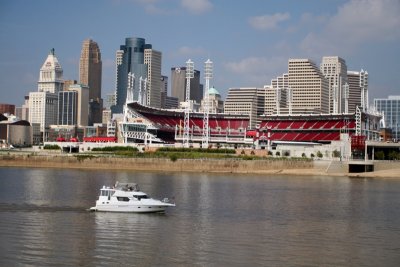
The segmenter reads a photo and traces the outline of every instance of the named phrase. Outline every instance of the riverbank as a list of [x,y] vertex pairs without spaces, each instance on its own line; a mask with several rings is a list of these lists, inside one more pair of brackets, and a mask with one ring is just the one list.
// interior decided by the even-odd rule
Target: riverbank
[[331,169],[332,162],[323,160],[281,159],[269,159],[247,160],[233,158],[221,159],[178,159],[173,161],[167,158],[129,158],[110,156],[85,156],[70,154],[41,154],[37,155],[30,153],[9,153],[5,154],[0,154],[0,167],[24,167],[47,168],[66,168],[89,169],[118,169],[141,171],[180,172],[229,173],[246,173],[270,175],[277,174],[281,175],[328,176],[366,177],[377,178],[400,178],[400,163],[382,166],[378,171],[362,173],[348,173],[346,167],[345,163],[335,162],[341,168]]

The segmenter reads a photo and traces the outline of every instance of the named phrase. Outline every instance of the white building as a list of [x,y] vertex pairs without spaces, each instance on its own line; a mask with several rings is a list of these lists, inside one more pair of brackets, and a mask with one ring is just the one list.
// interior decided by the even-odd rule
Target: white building
[[[32,125],[34,130],[33,136],[35,141],[40,134],[40,140],[45,141],[46,139],[48,127],[53,124],[57,124],[58,102],[58,92],[63,91],[63,76],[62,78],[63,71],[60,65],[53,49],[52,49],[41,68],[38,83],[38,92],[29,92],[29,121]],[[36,132],[40,130],[40,133]]]
[[345,112],[345,103],[346,105],[345,96],[345,87],[348,82],[347,79],[347,66],[345,60],[337,56],[322,57],[322,62],[320,66],[320,70],[329,81],[329,112],[334,114],[341,113]]

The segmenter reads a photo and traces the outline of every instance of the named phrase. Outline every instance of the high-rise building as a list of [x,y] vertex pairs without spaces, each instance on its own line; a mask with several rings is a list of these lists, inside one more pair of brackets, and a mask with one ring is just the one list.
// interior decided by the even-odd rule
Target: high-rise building
[[[213,87],[211,87],[208,91],[209,96],[208,97],[208,105],[209,113],[223,113],[224,103],[224,102],[225,101],[221,100],[221,96],[217,89]],[[201,102],[200,112],[204,112],[204,108],[206,103],[207,103],[204,98],[203,99]]]
[[77,93],[77,99],[76,124],[79,126],[87,126],[89,125],[89,121],[90,115],[89,117],[90,105],[88,109],[89,96],[90,88],[86,86],[81,84],[76,84],[69,87],[69,91],[73,91]]
[[344,112],[346,103],[345,98],[345,87],[348,82],[347,79],[347,66],[345,60],[337,56],[322,57],[322,62],[320,66],[320,69],[324,76],[328,79],[329,85],[329,112],[335,114]]
[[59,92],[58,111],[58,125],[84,126],[88,126],[89,111],[88,107],[89,97],[89,89],[87,86],[79,84],[70,85],[68,91]]
[[101,97],[102,66],[101,53],[98,44],[90,39],[88,39],[83,42],[80,59],[79,74],[80,79],[79,80],[80,84],[84,85],[89,87],[89,124],[92,125],[95,123],[101,123],[102,119],[102,115],[103,101]]
[[57,94],[58,92],[63,90],[63,71],[61,67],[55,54],[55,49],[53,48],[50,52],[40,70],[40,75],[38,83],[38,92],[46,92],[53,93]]
[[252,87],[248,88],[229,88],[228,94],[224,103],[224,113],[232,114],[236,114],[249,115],[250,119],[249,124],[251,128],[255,128],[257,121],[257,113],[259,105],[264,105],[264,103],[259,103],[259,95],[258,91],[264,89],[259,88]]
[[15,112],[15,105],[11,104],[0,103],[0,114],[7,113],[11,115],[16,115]]
[[[187,83],[186,78],[186,67],[172,67],[171,70],[171,96],[178,98],[179,102],[184,102],[186,99],[186,87]],[[200,83],[200,71],[194,69],[194,77],[190,81],[190,95],[189,99],[200,103],[203,97],[203,93],[202,86]]]
[[161,108],[161,80],[162,74],[161,76],[162,53],[153,49],[152,49],[151,45],[146,45],[144,52],[144,62],[147,66],[147,105],[152,107]]
[[30,92],[29,97],[29,121],[32,125],[33,131],[33,139],[39,142],[42,142],[47,140],[49,126],[57,123],[58,99],[58,92],[63,91],[63,76],[62,78],[63,71],[60,65],[53,49],[52,48],[40,71],[38,86],[38,92]]
[[140,83],[140,76],[142,79],[146,79],[148,70],[147,64],[144,63],[144,52],[145,48],[152,48],[146,45],[144,38],[125,38],[125,44],[120,46],[120,48],[116,54],[116,104],[112,108],[112,113],[122,113],[126,100],[127,95],[128,79],[128,74],[134,74],[135,79],[133,97],[134,100],[138,100],[139,89]]
[[161,76],[160,90],[161,96],[161,108],[165,108],[166,106],[166,98],[168,94],[168,76]]
[[388,96],[388,98],[384,99],[385,98],[379,99],[374,99],[374,106],[376,110],[384,114],[386,128],[391,128],[392,130],[392,136],[395,140],[397,143],[400,139],[400,95],[396,96]]
[[73,91],[60,91],[58,95],[58,115],[57,124],[60,125],[76,125],[77,123],[76,118],[77,120],[77,92]]
[[329,83],[315,63],[308,59],[290,59],[288,69],[289,89],[291,90],[292,106],[292,113],[322,113],[329,114]]
[[363,110],[368,108],[368,73],[363,70],[359,71],[349,71],[347,72],[349,88],[349,94],[348,107],[350,113],[355,113],[357,105]]

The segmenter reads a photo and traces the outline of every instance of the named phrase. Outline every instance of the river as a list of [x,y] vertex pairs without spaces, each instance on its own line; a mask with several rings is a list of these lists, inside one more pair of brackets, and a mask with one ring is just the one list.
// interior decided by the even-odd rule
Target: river
[[[350,179],[346,177],[312,176],[306,177],[218,174],[170,173],[29,168],[0,168],[0,266],[400,266],[400,180],[390,179]],[[88,212],[88,208],[94,205],[102,185],[112,185],[116,182],[138,182],[141,189],[155,198],[174,197],[177,206],[162,214],[135,214]]]

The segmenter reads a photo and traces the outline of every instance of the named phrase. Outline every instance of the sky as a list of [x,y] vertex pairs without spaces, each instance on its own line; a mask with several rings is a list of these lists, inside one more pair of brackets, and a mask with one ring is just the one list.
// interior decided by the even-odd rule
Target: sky
[[[288,59],[293,58],[309,58],[319,66],[323,56],[339,56],[346,60],[348,70],[366,70],[369,74],[369,90],[370,102],[375,98],[386,98],[390,95],[400,95],[400,0],[249,0],[245,1],[217,0],[76,0],[61,1],[40,0],[1,0],[0,8],[0,102],[22,106],[25,95],[37,90],[40,69],[52,47],[63,69],[64,79],[79,80],[79,59],[83,40],[90,38],[97,42],[101,50],[103,66],[102,97],[115,91],[115,53],[128,37],[142,37],[157,50],[162,52],[162,74],[171,77],[171,67],[185,66],[187,59],[194,61],[194,67],[203,73],[205,61],[210,58],[214,63],[213,78],[210,82],[225,98],[229,88],[246,87],[262,87],[278,76],[288,71]],[[205,83],[203,76],[201,82]]]

